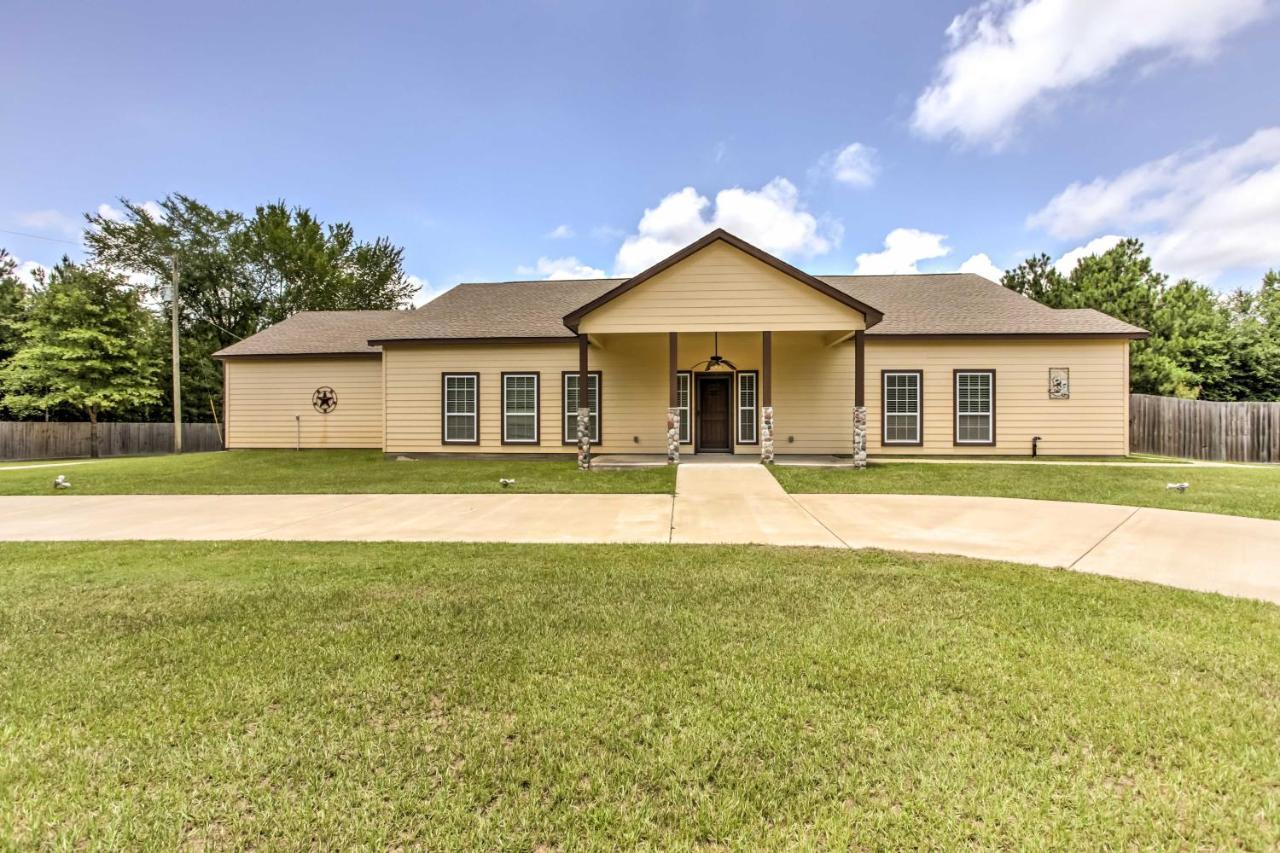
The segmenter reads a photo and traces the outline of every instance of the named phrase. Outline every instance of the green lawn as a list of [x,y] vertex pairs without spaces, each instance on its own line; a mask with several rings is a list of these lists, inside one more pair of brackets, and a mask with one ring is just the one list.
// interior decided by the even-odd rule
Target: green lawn
[[[537,493],[673,493],[675,470],[663,467],[580,473],[574,460],[496,460],[434,459],[410,461],[387,460],[379,450],[257,450],[104,460],[87,464],[0,471],[0,495],[55,494],[50,483],[61,472],[72,482],[72,488],[56,494],[270,494],[299,493],[477,493],[507,491]],[[513,478],[517,484],[504,491],[498,479]]]
[[[869,493],[971,495],[1089,502],[1167,508],[1274,519],[1280,519],[1280,466],[1270,468],[1240,467],[1209,468],[1183,465],[1166,467],[1033,465],[892,463],[870,466],[864,471],[773,466],[773,473],[786,490],[793,493]],[[1167,483],[1191,483],[1185,494],[1166,489]]]
[[1269,848],[1280,844],[1280,611],[1268,605],[1070,573],[959,559],[799,549],[253,543],[4,544],[0,549],[0,847],[110,847],[541,849],[561,847],[738,847]]

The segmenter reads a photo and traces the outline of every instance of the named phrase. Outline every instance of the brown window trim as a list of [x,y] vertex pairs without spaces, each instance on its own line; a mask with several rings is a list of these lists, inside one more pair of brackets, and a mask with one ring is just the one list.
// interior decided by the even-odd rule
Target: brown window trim
[[[444,371],[441,375],[441,445],[480,445],[480,386],[479,382],[480,374],[475,372]],[[470,377],[474,379],[475,395],[475,440],[451,440],[447,438],[446,427],[447,401],[447,377]]]
[[[952,423],[953,429],[953,446],[964,447],[988,447],[997,445],[997,373],[996,369],[976,368],[953,369],[952,387],[953,407]],[[958,437],[958,419],[959,415],[958,398],[958,378],[959,374],[989,374],[991,378],[991,412],[990,416],[991,430],[991,437],[989,441],[961,441]]]
[[[881,421],[880,443],[882,447],[919,447],[924,445],[923,436],[923,370],[917,369],[881,369],[880,397]],[[886,439],[887,431],[887,419],[888,413],[886,404],[887,394],[887,377],[891,374],[913,374],[917,376],[917,391],[918,395],[917,404],[918,427],[917,440],[913,441],[890,441]]]
[[[501,387],[500,391],[501,445],[536,446],[541,444],[541,411],[542,401],[539,371],[505,371],[500,374]],[[506,436],[507,417],[506,404],[506,380],[507,376],[532,376],[535,381],[535,438],[531,440],[508,440]]]
[[[734,372],[733,383],[733,404],[734,446],[755,446],[759,444],[760,438],[760,408],[760,370],[740,370]],[[755,376],[755,425],[754,430],[755,438],[751,441],[741,441],[740,402],[739,375],[748,374]]]
[[[565,430],[565,419],[568,414],[564,408],[566,393],[566,376],[579,376],[579,370],[562,371],[560,388],[561,394],[559,419],[563,446],[577,446],[577,440],[565,440],[564,436]],[[602,445],[604,436],[603,403],[603,380],[602,371],[589,371],[588,376],[597,376],[598,394],[597,418],[599,435],[599,439],[589,442],[594,446]]]
[[687,440],[680,439],[678,444],[688,446],[694,444],[694,435],[695,425],[694,414],[695,410],[694,401],[694,387],[693,372],[688,370],[677,371],[677,376],[684,376],[688,378],[688,396],[689,404],[688,408],[689,416],[689,436]]

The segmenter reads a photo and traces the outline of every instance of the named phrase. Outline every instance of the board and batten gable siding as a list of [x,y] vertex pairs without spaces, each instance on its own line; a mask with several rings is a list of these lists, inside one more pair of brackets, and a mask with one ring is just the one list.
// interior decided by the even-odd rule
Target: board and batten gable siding
[[[306,448],[381,448],[383,433],[382,365],[379,357],[312,356],[292,358],[226,358],[225,412],[228,449],[291,448],[298,446],[299,434],[297,416],[301,416],[301,447]],[[311,402],[314,392],[323,385],[335,389],[338,407],[328,414],[318,413]]]
[[[872,455],[942,454],[946,455],[989,454],[1030,455],[1032,436],[1040,436],[1039,453],[1046,455],[1122,455],[1128,453],[1128,341],[1112,339],[984,339],[966,340],[912,339],[897,340],[867,336],[866,400],[868,408],[868,452]],[[884,446],[881,441],[881,370],[922,370],[923,445],[919,446]],[[954,442],[954,370],[995,370],[995,445],[956,446]],[[1048,398],[1049,368],[1065,367],[1070,369],[1070,399],[1058,400]]]
[[854,330],[866,327],[862,314],[763,262],[723,242],[715,242],[584,316],[577,327],[582,333],[657,333],[719,330],[730,331]]

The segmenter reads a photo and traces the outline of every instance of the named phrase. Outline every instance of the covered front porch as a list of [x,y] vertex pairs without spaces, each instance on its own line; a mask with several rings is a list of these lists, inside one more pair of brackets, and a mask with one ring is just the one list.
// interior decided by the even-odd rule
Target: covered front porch
[[[825,464],[866,465],[865,330],[762,330],[580,333],[578,337],[578,369],[566,386],[565,413],[576,413],[578,458],[582,468],[590,468],[599,449],[603,421],[608,420],[607,463],[609,467],[679,462],[684,458],[774,461],[777,456],[826,460]],[[653,454],[650,435],[657,424],[665,437],[665,454]],[[576,388],[589,388],[587,405],[580,406]],[[636,452],[628,453],[625,445],[630,431]]]

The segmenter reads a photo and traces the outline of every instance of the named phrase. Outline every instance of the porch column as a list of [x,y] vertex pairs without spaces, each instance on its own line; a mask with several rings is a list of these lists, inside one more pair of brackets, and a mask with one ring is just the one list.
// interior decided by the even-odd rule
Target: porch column
[[760,441],[761,462],[766,464],[774,462],[774,413],[771,396],[772,374],[772,331],[762,331],[761,386],[760,390],[761,408]]
[[591,466],[591,439],[590,424],[588,355],[589,343],[586,334],[578,334],[579,358],[577,424],[578,466],[580,470],[589,470]]
[[667,458],[669,464],[678,464],[680,453],[680,427],[678,387],[678,334],[671,331],[668,336],[669,340],[669,402],[666,419],[667,433]]
[[853,411],[853,464],[856,469],[865,469],[867,462],[866,442],[867,424],[867,411],[865,403],[865,331],[859,330],[854,333],[855,377],[855,395]]

